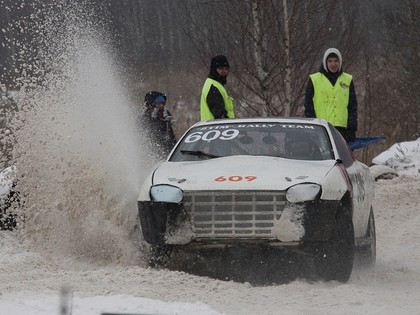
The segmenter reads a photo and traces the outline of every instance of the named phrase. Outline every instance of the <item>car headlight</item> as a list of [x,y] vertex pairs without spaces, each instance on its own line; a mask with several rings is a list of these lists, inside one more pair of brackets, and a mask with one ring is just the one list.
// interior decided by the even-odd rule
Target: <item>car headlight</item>
[[183,193],[181,189],[177,187],[168,185],[155,185],[157,186],[153,186],[150,190],[151,197],[153,201],[158,202],[180,203],[181,202],[183,197]]
[[299,202],[310,201],[315,199],[319,193],[321,189],[320,185],[314,184],[299,184],[289,188],[286,194],[286,199],[290,202],[294,203]]

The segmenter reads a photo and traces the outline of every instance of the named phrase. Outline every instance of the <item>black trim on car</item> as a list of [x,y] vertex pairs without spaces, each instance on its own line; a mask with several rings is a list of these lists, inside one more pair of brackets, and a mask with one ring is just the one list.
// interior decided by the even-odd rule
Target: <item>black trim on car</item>
[[[147,201],[138,201],[139,216],[143,235],[146,242],[152,245],[165,244],[164,238],[167,228],[173,226],[175,222],[179,221],[179,214],[184,213],[182,204]],[[318,201],[305,202],[300,204],[304,209],[303,224],[305,233],[301,241],[303,243],[323,241],[328,240],[336,224],[336,218],[339,207],[339,201],[332,201],[316,200]],[[234,239],[230,239],[230,243],[235,242],[237,243],[246,242],[253,239],[252,235],[250,238]],[[224,242],[221,240],[208,238],[206,239],[200,238],[200,242]],[[266,242],[279,242],[272,239],[267,239]],[[261,239],[255,239],[255,241],[261,242]],[[289,204],[285,206],[294,206],[294,204]],[[181,219],[186,221],[187,216]]]
[[180,210],[181,209],[181,205],[174,203],[157,202],[149,201],[138,201],[138,208],[140,221],[143,235],[146,242],[152,245],[161,244],[163,243],[167,225],[167,222],[173,222]]

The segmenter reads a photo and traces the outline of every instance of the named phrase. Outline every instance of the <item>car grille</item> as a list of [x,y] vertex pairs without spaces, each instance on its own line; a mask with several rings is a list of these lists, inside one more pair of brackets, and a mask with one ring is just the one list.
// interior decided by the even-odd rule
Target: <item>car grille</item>
[[185,210],[191,219],[193,234],[195,239],[219,239],[270,238],[275,238],[274,231],[274,222],[279,219],[286,203],[285,192],[281,191],[197,191],[193,192],[184,192],[183,206]]

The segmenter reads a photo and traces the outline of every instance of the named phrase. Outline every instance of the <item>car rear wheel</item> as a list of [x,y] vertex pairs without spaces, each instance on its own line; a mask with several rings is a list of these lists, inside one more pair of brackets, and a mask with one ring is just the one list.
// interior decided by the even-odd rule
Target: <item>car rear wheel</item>
[[375,222],[373,210],[371,208],[370,212],[368,225],[365,238],[364,237],[363,243],[368,245],[362,245],[357,247],[357,261],[359,266],[364,267],[371,267],[375,264],[376,260],[376,237]]
[[330,240],[317,248],[314,259],[315,268],[318,276],[327,281],[334,280],[342,282],[347,282],[350,277],[353,267],[355,246],[354,233],[354,229],[352,221],[352,217],[349,211],[344,211],[347,213],[342,213],[338,216],[334,230],[331,234]]

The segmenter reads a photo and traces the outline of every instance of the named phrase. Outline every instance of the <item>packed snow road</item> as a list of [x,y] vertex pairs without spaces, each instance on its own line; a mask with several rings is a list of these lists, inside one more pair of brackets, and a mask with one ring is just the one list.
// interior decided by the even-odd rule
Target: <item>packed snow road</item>
[[[141,254],[131,262],[117,258],[113,259],[83,259],[76,253],[63,255],[53,251],[41,251],[37,245],[43,241],[17,232],[4,231],[0,233],[0,314],[26,314],[30,309],[32,314],[52,314],[46,310],[54,310],[59,315],[59,292],[64,286],[72,291],[72,314],[92,314],[108,311],[140,314],[146,312],[156,314],[362,314],[420,314],[420,262],[419,227],[420,175],[408,176],[403,175],[392,180],[377,181],[374,205],[375,209],[377,234],[377,264],[372,271],[355,269],[348,283],[319,281],[298,270],[299,266],[287,267],[290,273],[284,274],[282,279],[275,279],[274,284],[226,281],[175,270],[161,270],[146,268]],[[102,304],[87,310],[82,306],[90,301],[95,304],[94,297],[101,298]],[[153,306],[148,308],[134,298],[154,299]],[[256,265],[248,268],[247,272],[259,275]],[[186,303],[181,307],[173,302]],[[289,264],[293,265],[294,260],[289,260]]]

